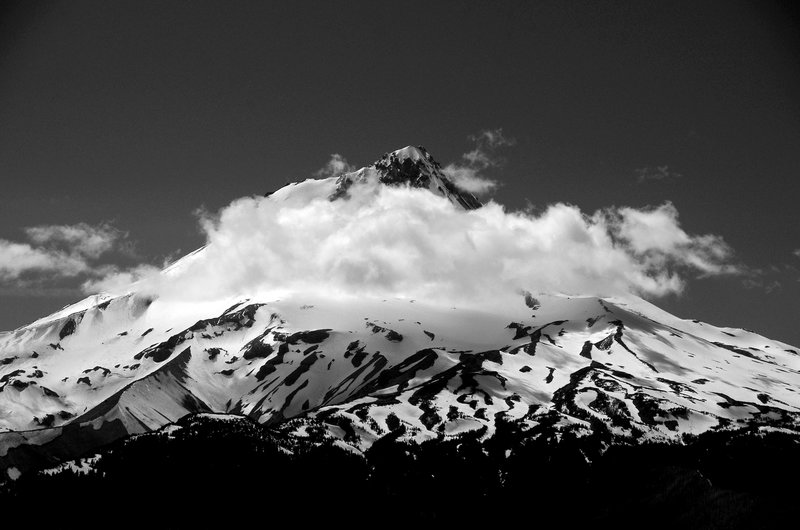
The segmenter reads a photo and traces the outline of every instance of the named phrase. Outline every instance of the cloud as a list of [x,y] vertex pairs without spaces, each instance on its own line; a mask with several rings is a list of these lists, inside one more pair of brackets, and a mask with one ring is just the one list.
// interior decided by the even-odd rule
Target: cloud
[[769,294],[783,287],[783,284],[777,280],[766,281],[760,278],[745,278],[741,284],[747,289],[764,289],[765,294]]
[[515,145],[516,141],[512,138],[505,137],[501,128],[491,130],[485,130],[476,135],[468,137],[475,145],[474,149],[462,155],[462,160],[457,163],[451,163],[443,168],[443,172],[460,188],[466,191],[480,195],[485,194],[497,187],[497,181],[487,177],[483,173],[486,169],[500,165],[502,161],[496,154],[496,148]]
[[28,242],[14,242],[0,238],[0,281],[15,284],[16,288],[35,285],[41,288],[40,283],[47,279],[72,278],[84,275],[106,275],[106,269],[97,267],[93,262],[110,251],[128,248],[125,242],[126,234],[116,229],[108,223],[93,225],[80,223],[73,225],[43,225],[24,229]]
[[87,293],[108,292],[119,292],[124,291],[131,285],[148,278],[154,278],[162,274],[163,270],[148,264],[141,264],[134,267],[126,269],[121,269],[115,266],[108,266],[97,270],[97,275],[84,281],[81,286],[82,290]]
[[64,247],[72,254],[94,259],[113,249],[116,243],[127,235],[105,222],[95,227],[84,222],[73,225],[46,225],[25,228],[25,232],[30,241],[38,245],[50,248],[59,247]]
[[669,166],[665,166],[647,167],[639,168],[634,171],[637,177],[637,182],[641,184],[650,181],[671,180],[680,178],[684,175],[670,170]]
[[612,234],[624,242],[626,248],[651,269],[664,268],[675,262],[687,265],[701,273],[710,275],[739,272],[738,268],[727,263],[732,254],[732,250],[720,236],[711,235],[691,236],[679,228],[678,212],[672,203],[667,202],[658,207],[641,209],[626,207],[608,210],[604,212]]
[[[209,245],[185,261],[179,261],[168,274],[140,270],[138,290],[170,300],[207,300],[237,296],[280,296],[288,291],[337,296],[362,295],[381,297],[398,296],[452,304],[463,301],[485,307],[521,291],[608,295],[631,293],[658,296],[682,291],[687,277],[737,273],[737,268],[730,264],[731,250],[719,236],[688,234],[680,225],[676,208],[670,203],[647,209],[611,208],[587,214],[575,206],[556,202],[538,213],[508,211],[494,201],[475,211],[464,211],[427,190],[382,185],[373,180],[352,185],[349,200],[329,200],[333,183],[310,179],[280,190],[268,198],[256,197],[238,199],[215,215],[200,220]],[[108,282],[123,279],[118,271]]]
[[472,167],[451,164],[443,168],[445,175],[459,188],[465,191],[478,195],[484,195],[495,189],[498,185],[497,181],[480,175],[480,170]]
[[800,258],[800,249],[796,249],[793,251],[793,255],[796,257]]
[[0,281],[6,281],[15,280],[27,273],[51,273],[63,277],[72,277],[86,272],[88,268],[86,261],[82,256],[69,254],[64,252],[34,247],[26,243],[17,243],[6,240],[0,240]]
[[476,135],[470,135],[470,140],[476,143],[476,150],[485,149],[494,149],[503,146],[512,146],[516,144],[516,140],[514,138],[506,137],[503,133],[502,127],[491,130],[484,130]]
[[314,176],[321,178],[326,178],[338,176],[342,174],[354,171],[356,168],[347,162],[347,161],[341,154],[333,153],[325,166],[314,173]]

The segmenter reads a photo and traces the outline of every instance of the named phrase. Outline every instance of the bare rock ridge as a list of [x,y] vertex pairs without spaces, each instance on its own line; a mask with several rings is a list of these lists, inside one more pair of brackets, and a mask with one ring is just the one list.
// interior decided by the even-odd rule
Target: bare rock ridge
[[407,146],[401,149],[385,154],[370,167],[342,175],[338,178],[335,192],[330,196],[331,200],[348,197],[348,190],[353,183],[365,180],[376,174],[378,181],[384,184],[393,186],[406,185],[416,188],[428,189],[466,210],[472,210],[480,208],[482,204],[473,194],[458,188],[443,172],[440,165],[423,146]]

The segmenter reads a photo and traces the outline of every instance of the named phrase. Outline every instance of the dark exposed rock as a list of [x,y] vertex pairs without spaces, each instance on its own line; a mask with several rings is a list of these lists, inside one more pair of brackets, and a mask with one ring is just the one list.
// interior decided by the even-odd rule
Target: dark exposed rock
[[94,371],[101,371],[103,374],[103,376],[107,376],[110,374],[110,370],[104,367],[100,366],[96,366],[93,368],[87,369],[82,371],[82,373],[86,374],[90,373]]
[[594,346],[599,349],[605,351],[609,350],[613,344],[615,336],[614,334],[611,334],[606,337],[598,342],[594,343]]
[[283,363],[284,357],[289,351],[289,347],[288,343],[284,342],[279,345],[276,356],[269,359],[261,366],[256,374],[257,381],[262,381],[270,374],[277,370],[277,366]]
[[21,380],[20,379],[16,379],[12,381],[11,380],[10,384],[12,387],[19,391],[23,391],[31,385],[35,384],[34,382],[30,382]]
[[394,342],[399,342],[403,340],[403,336],[397,332],[393,330],[389,330],[386,334],[387,341],[388,340]]
[[303,342],[307,344],[317,344],[322,342],[328,338],[330,333],[331,329],[320,329],[316,330],[301,331],[292,334],[286,338],[286,342],[293,345],[299,342]]
[[539,309],[541,305],[539,301],[535,298],[534,298],[530,292],[524,291],[524,297],[525,303],[530,309],[535,310]]
[[743,356],[758,360],[760,360],[759,358],[748,351],[737,347],[719,342],[713,342],[714,345],[728,350]]
[[378,325],[373,322],[367,322],[366,324],[367,328],[371,329],[372,333],[378,334],[379,333],[383,334],[390,341],[395,342],[399,342],[403,340],[403,336],[399,333],[395,331]]
[[517,340],[527,336],[531,328],[530,326],[526,326],[520,323],[512,322],[506,328],[515,330],[515,334],[512,340]]
[[44,386],[39,387],[41,388],[45,396],[56,398],[60,397],[57,393],[48,388]]
[[69,319],[62,328],[59,333],[59,337],[62,341],[66,337],[73,334],[76,329],[76,323],[74,319]]
[[214,361],[221,353],[225,351],[225,350],[221,348],[217,348],[211,347],[213,348],[208,348],[204,350],[208,353],[208,359],[212,361]]
[[294,371],[289,374],[283,382],[283,384],[291,386],[295,384],[302,374],[306,373],[311,367],[318,359],[318,355],[315,353],[307,357],[303,358],[298,367]]
[[34,423],[40,426],[45,428],[50,427],[54,424],[56,417],[52,414],[46,414],[40,418],[38,417],[34,417]]
[[245,346],[242,350],[244,359],[249,360],[259,358],[266,358],[273,354],[273,347],[271,344],[263,342],[263,334],[245,345]]
[[351,361],[354,367],[359,367],[366,358],[368,354],[363,347],[362,347],[353,352],[353,356]]

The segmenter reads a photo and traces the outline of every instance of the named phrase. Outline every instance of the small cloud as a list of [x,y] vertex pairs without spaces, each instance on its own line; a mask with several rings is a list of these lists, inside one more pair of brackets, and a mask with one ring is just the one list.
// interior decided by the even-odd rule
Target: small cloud
[[800,258],[800,248],[793,250],[793,255],[798,258]]
[[490,130],[484,130],[477,134],[468,137],[475,145],[474,149],[462,155],[462,161],[458,163],[452,163],[442,168],[445,175],[452,180],[455,185],[465,191],[477,194],[486,194],[498,186],[497,181],[487,177],[482,172],[491,167],[498,167],[504,160],[496,155],[497,148],[505,146],[512,146],[516,144],[516,140],[505,136],[501,128]]
[[672,180],[680,178],[684,175],[677,172],[669,170],[669,166],[665,166],[647,167],[639,168],[634,171],[637,177],[637,182],[641,184],[650,181]]
[[127,234],[106,223],[91,225],[86,222],[72,225],[43,225],[25,228],[24,232],[28,242],[18,242],[0,239],[0,282],[5,283],[4,288],[28,289],[36,286],[40,289],[47,289],[42,283],[61,279],[104,275],[107,271],[94,263],[103,255],[113,251],[132,255],[132,245],[126,240]]
[[45,225],[25,228],[25,232],[29,240],[37,245],[50,249],[62,249],[71,254],[94,259],[111,250],[119,240],[123,239],[128,235],[106,223],[95,226],[84,223],[79,223],[74,225]]
[[478,149],[494,149],[503,146],[512,146],[516,144],[516,139],[505,136],[501,127],[493,130],[485,130],[476,135],[472,135],[468,138],[476,144]]
[[32,273],[46,273],[61,277],[73,277],[86,272],[89,268],[84,256],[72,254],[61,251],[35,247],[26,243],[18,243],[6,240],[0,240],[0,281],[4,282],[17,280],[24,275]]
[[345,158],[341,154],[333,153],[325,166],[314,173],[314,176],[321,178],[325,178],[336,177],[344,173],[352,172],[356,169],[353,165],[349,164]]
[[765,292],[768,294],[782,287],[782,283],[776,280],[765,286]]
[[765,294],[769,294],[781,288],[783,284],[777,280],[769,280],[757,276],[743,279],[741,284],[747,289],[759,289],[764,290]]
[[478,170],[472,167],[460,166],[451,164],[442,169],[446,176],[460,189],[474,194],[481,195],[488,193],[498,186],[497,181],[480,175]]

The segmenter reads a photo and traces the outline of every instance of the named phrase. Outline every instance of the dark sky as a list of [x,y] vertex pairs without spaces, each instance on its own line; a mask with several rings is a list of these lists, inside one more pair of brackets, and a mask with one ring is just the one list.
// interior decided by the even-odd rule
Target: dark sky
[[[192,212],[201,206],[214,211],[237,197],[264,192],[309,176],[337,152],[359,167],[404,144],[424,144],[441,163],[457,160],[469,148],[468,135],[499,126],[518,143],[504,151],[506,164],[491,174],[505,183],[493,196],[511,209],[566,200],[589,212],[610,205],[646,206],[672,200],[687,232],[720,234],[736,251],[736,259],[752,272],[746,276],[692,280],[683,295],[655,301],[670,312],[722,325],[742,326],[800,346],[800,257],[793,254],[800,246],[800,36],[796,14],[781,2],[430,2],[172,2],[73,1],[5,3],[0,11],[0,239],[24,241],[24,226],[111,221],[136,243],[136,254],[119,260],[157,262],[179,250],[186,253],[204,242]],[[27,290],[8,285],[0,288],[0,329],[14,328],[80,297],[73,285]],[[662,166],[681,177],[638,182],[637,170]]]

